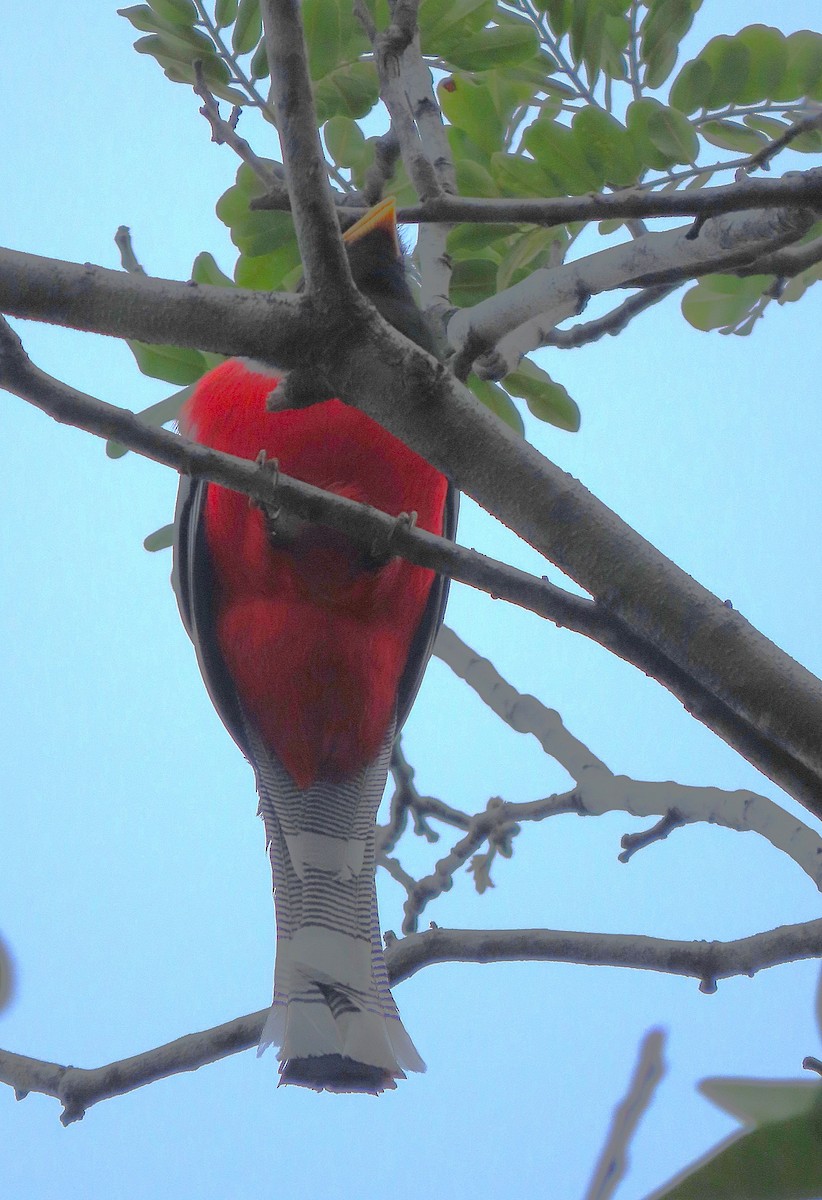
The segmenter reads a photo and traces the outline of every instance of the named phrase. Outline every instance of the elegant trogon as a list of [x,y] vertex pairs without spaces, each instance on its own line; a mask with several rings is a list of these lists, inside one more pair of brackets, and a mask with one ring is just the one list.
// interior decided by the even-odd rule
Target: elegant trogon
[[[393,742],[419,687],[447,601],[447,579],[374,548],[369,549],[322,525],[265,513],[238,492],[183,478],[177,505],[174,578],[180,608],[209,693],[224,723],[254,768],[273,873],[277,926],[274,999],[260,1045],[279,1044],[281,1080],[321,1090],[379,1092],[424,1065],[405,1030],[388,987],[375,893],[375,818],[387,778]],[[442,474],[362,412],[335,399],[292,410],[268,412],[265,404],[281,373],[254,361],[228,360],[201,378],[180,415],[180,431],[202,443],[239,457],[276,459],[283,473],[398,516],[414,512],[419,528],[454,537],[458,494]],[[345,235],[353,279],[386,319],[405,335],[433,353],[433,337],[409,289],[391,199],[363,216]]]

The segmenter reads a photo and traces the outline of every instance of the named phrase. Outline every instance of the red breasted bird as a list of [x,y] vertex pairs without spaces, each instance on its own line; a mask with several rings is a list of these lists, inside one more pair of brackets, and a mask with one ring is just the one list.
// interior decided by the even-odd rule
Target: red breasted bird
[[[279,1045],[281,1081],[322,1090],[380,1092],[423,1064],[400,1020],[386,978],[375,892],[375,817],[386,781],[393,743],[416,695],[444,610],[448,581],[399,558],[376,558],[339,532],[291,517],[274,521],[242,495],[215,485],[183,479],[177,508],[174,578],[182,616],[195,647],[207,688],[220,716],[255,770],[274,882],[277,929],[274,999],[260,1043]],[[268,413],[265,402],[279,375],[258,362],[230,359],[201,378],[179,417],[181,432],[221,451],[254,460],[263,449],[284,473],[397,516],[415,511],[419,527],[452,538],[456,530],[457,494],[442,474],[362,412],[333,399],[300,409]],[[432,352],[433,339],[408,287],[391,199],[368,212],[345,236],[354,281],[390,324]]]

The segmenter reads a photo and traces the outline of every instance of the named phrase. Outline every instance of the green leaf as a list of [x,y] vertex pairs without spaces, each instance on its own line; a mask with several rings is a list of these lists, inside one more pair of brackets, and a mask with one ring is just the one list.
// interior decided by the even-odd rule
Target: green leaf
[[707,100],[707,107],[711,110],[720,109],[738,100],[739,95],[745,91],[751,67],[751,52],[749,46],[737,37],[719,35],[709,41],[700,56],[710,65],[712,76],[711,86]]
[[723,1078],[706,1078],[698,1084],[699,1091],[720,1108],[746,1124],[759,1125],[811,1112],[816,1103],[822,1102],[822,1085],[811,1080],[778,1080],[747,1078]]
[[554,181],[563,194],[578,194],[599,189],[603,181],[602,176],[592,168],[584,156],[580,141],[569,128],[542,116],[526,130],[523,140],[526,147],[545,171]]
[[519,155],[497,152],[491,156],[491,172],[499,190],[511,196],[534,197],[545,197],[555,194],[554,182],[534,159]]
[[127,19],[133,27],[143,32],[156,33],[164,31],[173,33],[174,27],[161,20],[153,10],[146,3],[117,10],[118,14]]
[[504,389],[498,385],[482,379],[471,373],[466,381],[468,386],[479,401],[499,418],[521,436],[524,436],[524,425],[520,413]]
[[461,70],[478,71],[508,67],[521,63],[535,56],[540,45],[535,26],[528,20],[508,20],[505,24],[488,27],[478,33],[455,42],[443,55],[449,63]]
[[489,155],[502,149],[504,127],[488,89],[466,75],[455,74],[439,83],[437,91],[442,110],[447,120],[461,130]]
[[[143,422],[153,427],[159,427],[169,422],[177,419],[180,409],[193,392],[193,386],[188,386],[173,393],[137,414]],[[106,452],[109,458],[116,459],[122,457],[129,452],[129,448],[114,440],[109,440],[106,444]],[[221,356],[208,356],[216,358]]]
[[683,66],[671,88],[670,99],[672,107],[686,114],[690,114],[701,108],[706,108],[711,91],[713,80],[713,73],[710,65],[704,58],[698,58],[688,62]]
[[741,151],[745,153],[753,153],[760,149],[769,141],[763,134],[740,123],[726,120],[715,120],[702,123],[699,128],[700,133],[705,140],[712,144],[721,148]]
[[610,186],[615,187],[629,186],[637,181],[642,169],[642,165],[626,128],[615,118],[601,109],[589,105],[575,114],[572,124],[573,133],[580,144],[584,156],[597,176]]
[[192,26],[198,19],[198,12],[192,0],[148,0],[149,5],[160,17],[174,25],[185,26]]
[[251,60],[249,70],[252,79],[258,80],[268,78],[270,71],[265,41],[263,38],[254,52]]
[[217,28],[223,28],[232,24],[236,18],[239,0],[216,0],[215,7],[215,21]]
[[504,253],[511,236],[520,232],[521,226],[500,224],[475,224],[467,222],[453,227],[447,235],[447,251],[454,259],[480,257],[485,250],[493,249],[498,257]]
[[259,0],[239,0],[238,10],[232,34],[232,48],[236,54],[242,55],[251,51],[257,46],[262,34],[262,21],[259,4]]
[[448,4],[439,0],[423,0],[418,16],[422,53],[428,55],[440,56],[458,39],[476,32],[484,27],[493,16],[495,8],[494,0],[449,0]]
[[569,31],[573,18],[574,0],[535,0],[536,7],[541,11],[545,12],[550,26],[555,35],[561,38]]
[[552,248],[556,243],[563,244],[567,238],[560,227],[545,228],[537,227],[528,230],[514,239],[497,270],[497,291],[501,291],[519,280],[532,271],[549,264]]
[[198,60],[203,61],[203,69],[224,82],[228,82],[230,75],[228,68],[215,54],[214,46],[209,39],[195,30],[178,27],[174,32],[164,31],[136,40],[134,46],[139,53],[148,53],[159,59],[163,58],[189,65]]
[[695,328],[705,331],[718,328],[732,329],[746,317],[755,303],[760,299],[763,289],[772,282],[772,276],[760,275],[744,278],[728,275],[715,274],[704,277],[683,296],[681,308],[686,320]]
[[450,297],[453,304],[458,307],[469,307],[495,294],[496,290],[496,264],[488,258],[467,258],[456,261],[451,282]]
[[779,101],[803,98],[822,99],[822,34],[806,30],[791,33],[786,40],[787,58],[786,70],[780,87],[774,90],[773,99]]
[[346,115],[354,119],[365,117],[377,103],[379,91],[376,70],[372,62],[349,62],[332,71],[314,85],[314,95],[318,119],[322,124],[336,115]]
[[[757,1125],[732,1135],[654,1194],[652,1200],[814,1200],[822,1193],[822,1127],[820,1123],[821,1090],[819,1085],[797,1081],[786,1084],[752,1080],[705,1080],[700,1088],[714,1100]],[[781,1118],[775,1114],[793,1108],[792,1114]],[[753,1098],[758,1085],[762,1095]]]
[[192,266],[191,279],[197,283],[207,284],[212,286],[235,287],[233,280],[221,270],[210,252],[201,252],[196,257]]
[[162,345],[154,345],[127,338],[127,343],[135,357],[138,367],[143,374],[178,385],[185,385],[195,382],[204,373],[208,366],[207,360],[202,352],[195,349]]
[[525,399],[530,412],[538,419],[570,432],[576,432],[580,429],[581,417],[579,408],[563,386],[552,379],[550,375],[528,359],[523,359],[516,371],[506,377],[505,388],[515,396]]
[[487,197],[499,197],[499,189],[493,177],[483,165],[469,158],[455,160],[455,169],[459,194],[464,196]]
[[649,166],[658,169],[666,169],[676,163],[690,163],[695,161],[699,148],[697,136],[686,117],[679,111],[669,108],[652,98],[643,98],[628,105],[627,114],[628,130],[640,159]]
[[327,122],[323,130],[326,147],[335,163],[345,167],[352,167],[359,163],[367,153],[365,138],[359,126],[349,117],[338,115]]
[[780,30],[757,23],[742,29],[734,38],[749,49],[749,66],[746,78],[735,98],[739,104],[750,104],[772,98],[787,74],[788,52],[787,40]]
[[340,12],[336,0],[303,0],[301,7],[303,25],[309,61],[309,70],[312,80],[321,80],[337,68],[340,63],[342,45]]
[[151,533],[144,539],[143,546],[146,551],[154,553],[172,546],[174,541],[175,526],[172,524],[167,524]]
[[640,26],[639,33],[640,61],[646,64],[645,87],[658,88],[667,78],[675,63],[680,42],[692,25],[695,12],[700,5],[701,0],[651,0],[647,13]]
[[266,255],[274,251],[286,242],[294,240],[294,227],[289,213],[272,210],[251,210],[231,225],[231,241],[246,255],[252,257]]
[[789,122],[762,115],[754,114],[749,114],[744,117],[744,123],[751,128],[757,129],[763,132],[772,140],[782,135],[789,127]]

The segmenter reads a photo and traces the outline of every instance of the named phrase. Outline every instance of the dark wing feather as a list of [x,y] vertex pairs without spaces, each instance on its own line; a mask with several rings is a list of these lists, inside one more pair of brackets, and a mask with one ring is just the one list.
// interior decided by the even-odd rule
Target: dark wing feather
[[205,532],[204,509],[208,483],[181,476],[175,515],[175,534],[173,548],[172,582],[183,622],[194,646],[201,673],[214,707],[234,740],[248,759],[252,762],[239,700],[219,649],[214,623],[213,606],[216,587],[210,553]]
[[[396,733],[400,731],[411,709],[418,691],[439,630],[443,622],[450,584],[450,577],[436,574],[422,619],[412,642],[408,660],[399,684],[398,695]],[[459,506],[459,492],[449,480],[445,505],[442,536],[455,541]]]

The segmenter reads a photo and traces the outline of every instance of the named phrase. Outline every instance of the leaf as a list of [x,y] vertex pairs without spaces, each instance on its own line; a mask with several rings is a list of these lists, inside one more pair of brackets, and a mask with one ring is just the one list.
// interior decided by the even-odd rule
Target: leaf
[[232,34],[232,48],[236,54],[243,55],[255,49],[262,35],[262,20],[260,11],[259,0],[239,0],[238,10]]
[[479,71],[514,66],[536,56],[539,46],[537,31],[531,22],[526,20],[509,20],[501,25],[491,26],[471,36],[458,40],[448,50],[441,53],[447,62],[460,70]]
[[367,153],[365,138],[359,126],[349,117],[338,115],[329,120],[324,127],[323,132],[326,146],[335,163],[345,167],[351,167],[360,162]]
[[517,282],[527,273],[548,264],[553,246],[566,240],[561,228],[556,227],[548,228],[537,227],[528,230],[513,241],[497,270],[496,289],[500,291]]
[[506,377],[505,386],[513,395],[525,399],[530,412],[538,419],[570,432],[578,432],[581,422],[581,414],[577,405],[563,386],[552,379],[550,375],[528,359],[523,359],[516,371]]
[[573,132],[581,146],[583,155],[599,178],[612,187],[628,186],[636,182],[642,170],[642,165],[626,128],[610,114],[593,106],[588,106],[575,114],[572,124]]
[[535,7],[541,11],[545,12],[552,31],[560,38],[564,36],[570,28],[573,17],[573,10],[574,0],[535,0]]
[[301,10],[306,44],[308,50],[309,70],[312,80],[322,80],[340,65],[342,45],[340,12],[336,0],[302,0]]
[[[143,422],[153,427],[159,427],[170,421],[177,419],[180,409],[193,392],[193,386],[187,386],[173,393],[137,414]],[[108,440],[106,444],[106,454],[113,459],[118,459],[128,453],[128,448],[115,440]]]
[[349,62],[332,71],[314,85],[314,96],[318,119],[322,123],[337,115],[346,115],[354,119],[359,119],[367,115],[377,102],[379,91],[376,70],[372,62]]
[[699,127],[701,136],[710,143],[721,148],[740,151],[744,153],[753,153],[760,149],[767,144],[768,140],[763,134],[740,123],[726,120],[716,120],[706,122]]
[[453,227],[448,234],[447,243],[447,251],[454,258],[479,257],[481,252],[496,247],[500,255],[505,251],[508,239],[520,231],[521,226],[486,223],[476,224],[466,222]]
[[256,290],[289,290],[289,277],[293,272],[301,270],[301,262],[296,239],[293,235],[288,242],[269,254],[252,256],[241,253],[235,266],[234,275],[236,286]]
[[493,16],[495,7],[494,0],[449,0],[448,4],[439,0],[424,0],[419,9],[418,22],[423,54],[437,56],[443,55],[453,42],[484,27]]
[[223,28],[232,24],[236,18],[239,0],[216,0],[215,7],[215,23],[218,28]]
[[701,108],[706,108],[711,91],[713,79],[713,74],[710,64],[701,57],[690,61],[683,66],[672,86],[670,94],[671,106],[683,113],[690,114]]
[[752,104],[758,101],[771,99],[780,86],[787,73],[788,65],[788,49],[787,40],[781,30],[761,24],[755,24],[742,29],[734,38],[749,49],[749,66],[746,77],[735,98],[739,104]]
[[645,87],[657,88],[667,79],[675,63],[680,42],[692,25],[695,12],[699,7],[701,0],[651,0],[648,11],[639,28],[639,60],[646,64]]
[[504,127],[488,89],[466,75],[455,74],[439,83],[437,90],[439,99],[444,115],[449,122],[461,130],[489,155],[502,149]]
[[707,100],[707,107],[711,110],[720,109],[736,101],[745,90],[751,68],[751,52],[749,46],[737,37],[720,35],[710,40],[700,55],[711,66],[712,78],[711,86]]
[[780,87],[775,89],[774,100],[790,100],[806,97],[814,99],[822,99],[822,34],[806,30],[791,33],[786,39],[787,59],[786,70]]
[[192,267],[191,278],[194,282],[215,286],[228,287],[235,287],[233,280],[221,270],[210,252],[202,252],[196,256]]
[[140,53],[150,54],[159,60],[166,59],[188,65],[199,59],[203,62],[203,69],[224,82],[228,82],[230,74],[224,62],[216,56],[213,45],[207,37],[192,29],[176,28],[173,33],[164,29],[159,32],[137,40],[134,44],[135,49]]
[[749,313],[753,305],[761,296],[763,289],[773,281],[771,276],[761,275],[744,278],[728,275],[715,274],[703,277],[682,299],[682,312],[688,322],[696,328],[705,331],[718,328],[733,328]]
[[467,385],[480,402],[521,436],[524,436],[524,425],[519,412],[513,402],[502,387],[471,374],[467,380]]
[[555,182],[562,194],[578,194],[599,189],[603,180],[599,173],[594,170],[585,158],[580,141],[569,128],[542,116],[526,130],[523,139],[525,145],[543,169]]
[[462,258],[455,263],[451,281],[450,298],[453,304],[458,307],[469,307],[495,294],[496,290],[496,264],[488,258]]
[[198,20],[198,12],[192,0],[148,0],[149,5],[160,17],[174,25],[191,26]]
[[483,165],[469,158],[458,158],[455,162],[455,170],[459,195],[481,197],[499,197],[499,189],[493,177]]
[[173,524],[167,524],[148,535],[144,540],[143,545],[145,550],[151,553],[154,553],[172,546],[174,541],[174,534],[175,528]]
[[133,339],[126,339],[141,372],[151,377],[158,378],[177,385],[185,385],[195,382],[208,369],[208,363],[203,353],[195,349],[144,343]]
[[812,1111],[816,1103],[822,1101],[822,1085],[811,1080],[778,1080],[747,1078],[723,1078],[706,1078],[698,1084],[699,1091],[720,1108],[746,1124],[757,1125],[785,1119]]
[[554,182],[534,159],[519,155],[497,152],[491,156],[491,172],[498,189],[511,196],[532,197],[545,197],[555,194]]
[[628,130],[640,159],[649,166],[658,169],[666,169],[676,163],[690,163],[695,161],[699,150],[698,138],[686,117],[679,111],[665,106],[653,98],[644,98],[629,104],[627,112]]
[[231,225],[231,240],[248,257],[262,256],[271,253],[284,243],[294,239],[293,224],[289,213],[271,210],[252,210]]
[[270,71],[265,41],[263,38],[254,52],[250,63],[249,70],[252,79],[258,80],[268,78]]
[[[786,1082],[747,1080],[705,1080],[700,1086],[702,1091],[721,1106],[756,1124],[731,1136],[656,1192],[649,1200],[779,1200],[815,1200],[822,1192],[822,1129],[820,1122],[821,1087],[804,1081]],[[787,1109],[792,1115],[779,1116]]]

